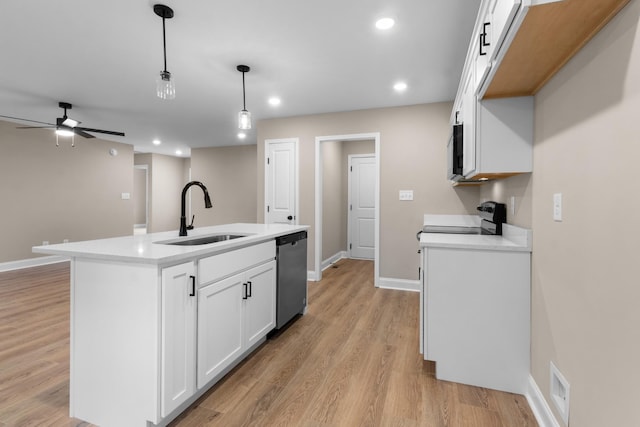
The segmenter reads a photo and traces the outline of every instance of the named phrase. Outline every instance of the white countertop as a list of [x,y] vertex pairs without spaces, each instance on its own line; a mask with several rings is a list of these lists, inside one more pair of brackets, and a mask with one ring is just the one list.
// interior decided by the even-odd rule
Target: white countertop
[[[32,247],[33,252],[68,257],[77,257],[146,264],[160,264],[171,263],[189,260],[203,256],[207,256],[237,248],[273,239],[277,237],[301,231],[307,230],[310,226],[302,225],[236,223],[198,228],[188,231],[188,236],[179,238],[177,230],[166,232],[112,238]],[[245,237],[203,245],[185,246],[161,244],[156,242],[188,239],[206,236],[213,234],[249,234]]]
[[503,251],[512,251],[531,252],[531,230],[518,227],[507,224],[503,224],[503,235],[501,236],[472,234],[474,235],[460,234],[432,233],[421,233],[420,246],[424,248],[434,247],[443,248],[476,249]]

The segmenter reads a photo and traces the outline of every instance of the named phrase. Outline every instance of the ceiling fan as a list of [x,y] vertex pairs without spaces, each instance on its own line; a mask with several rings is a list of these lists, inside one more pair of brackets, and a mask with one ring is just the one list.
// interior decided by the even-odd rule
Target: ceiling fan
[[15,117],[0,115],[1,117],[36,123],[39,123],[46,126],[28,126],[16,127],[20,129],[47,128],[55,128],[58,135],[68,136],[79,135],[85,138],[94,138],[96,137],[88,132],[99,133],[118,136],[126,136],[123,132],[105,130],[82,127],[78,126],[81,122],[72,119],[67,116],[67,110],[72,108],[72,104],[64,102],[59,102],[59,107],[64,110],[63,117],[56,118],[56,124]]

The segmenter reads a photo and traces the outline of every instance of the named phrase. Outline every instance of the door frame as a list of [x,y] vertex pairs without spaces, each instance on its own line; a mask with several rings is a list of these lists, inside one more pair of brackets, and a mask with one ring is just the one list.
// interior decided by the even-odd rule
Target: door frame
[[265,223],[268,223],[269,216],[267,210],[269,199],[268,197],[269,193],[269,168],[267,167],[267,163],[270,151],[269,147],[271,144],[284,143],[293,143],[295,151],[294,162],[294,185],[295,209],[296,213],[293,221],[293,225],[298,225],[300,213],[299,210],[299,187],[300,189],[299,180],[299,138],[296,137],[292,138],[265,139],[264,162],[264,202],[263,211]]
[[[353,229],[352,225],[353,213],[352,209],[348,207],[352,205],[352,199],[353,195],[352,190],[352,175],[348,169],[347,200],[347,253],[349,258],[353,257],[352,256],[352,249],[349,243],[353,242],[352,235]],[[369,153],[365,154],[356,154],[348,155],[348,168],[351,168],[352,166],[353,159],[360,158],[373,158],[375,162],[376,157],[375,153]],[[374,206],[374,214],[377,213]]]
[[[149,164],[135,164],[134,169],[144,170],[145,174],[145,193],[144,195],[145,199],[144,203],[145,207],[145,223],[144,225],[147,233],[149,233],[150,224],[149,217]],[[143,224],[135,224],[134,222],[134,228]]]
[[375,287],[379,287],[379,263],[380,247],[379,243],[380,227],[380,132],[371,132],[369,133],[323,136],[316,136],[315,141],[315,220],[314,275],[314,279],[318,281],[322,279],[321,259],[322,255],[322,184],[323,165],[321,143],[331,141],[339,141],[344,142],[349,141],[370,140],[374,139],[375,147],[374,153],[375,157],[375,209],[374,242],[375,246],[374,251],[374,283]]

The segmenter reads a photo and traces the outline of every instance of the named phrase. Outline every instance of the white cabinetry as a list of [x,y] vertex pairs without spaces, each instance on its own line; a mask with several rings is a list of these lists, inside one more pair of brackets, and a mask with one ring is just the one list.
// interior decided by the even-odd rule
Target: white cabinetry
[[238,357],[242,354],[243,346],[243,312],[242,295],[244,283],[244,275],[239,274],[206,286],[198,291],[198,388],[200,388],[216,376]]
[[[198,388],[202,387],[221,373],[242,354],[260,341],[271,330],[275,327],[275,272],[276,266],[275,261],[270,261],[246,271],[204,286],[198,292]],[[252,261],[245,260],[250,266]]]
[[458,110],[458,122],[462,117],[463,131],[463,178],[476,180],[501,178],[532,171],[533,119],[533,99],[524,97],[493,100],[480,100],[483,89],[486,85],[494,67],[509,28],[520,6],[520,0],[487,0],[482,3],[475,26],[455,104],[461,109],[455,108],[452,117],[452,125]]
[[161,346],[161,414],[164,418],[194,394],[196,390],[195,384],[196,310],[194,263],[190,262],[162,269],[161,310],[161,329],[162,333]]
[[275,240],[268,241],[174,265],[141,264],[75,257],[72,262],[70,415],[96,425],[126,427],[165,424],[195,400],[262,341],[275,324],[276,285]]
[[526,392],[529,372],[530,302],[530,252],[423,247],[421,319],[421,342],[424,359],[436,361],[436,378],[482,387],[522,394]]

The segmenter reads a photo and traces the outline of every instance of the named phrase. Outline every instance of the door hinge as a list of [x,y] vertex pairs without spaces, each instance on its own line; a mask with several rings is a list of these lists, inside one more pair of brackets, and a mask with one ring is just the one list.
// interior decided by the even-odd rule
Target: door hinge
[[271,212],[270,211],[270,206],[267,206],[267,213]]
[[350,167],[350,171],[352,172],[353,171],[353,167],[351,165]]
[[349,247],[350,251],[352,249],[352,245],[350,242]]
[[268,166],[270,163],[270,159],[271,158],[267,157],[267,162]]
[[350,205],[350,209],[352,212],[352,205]]

